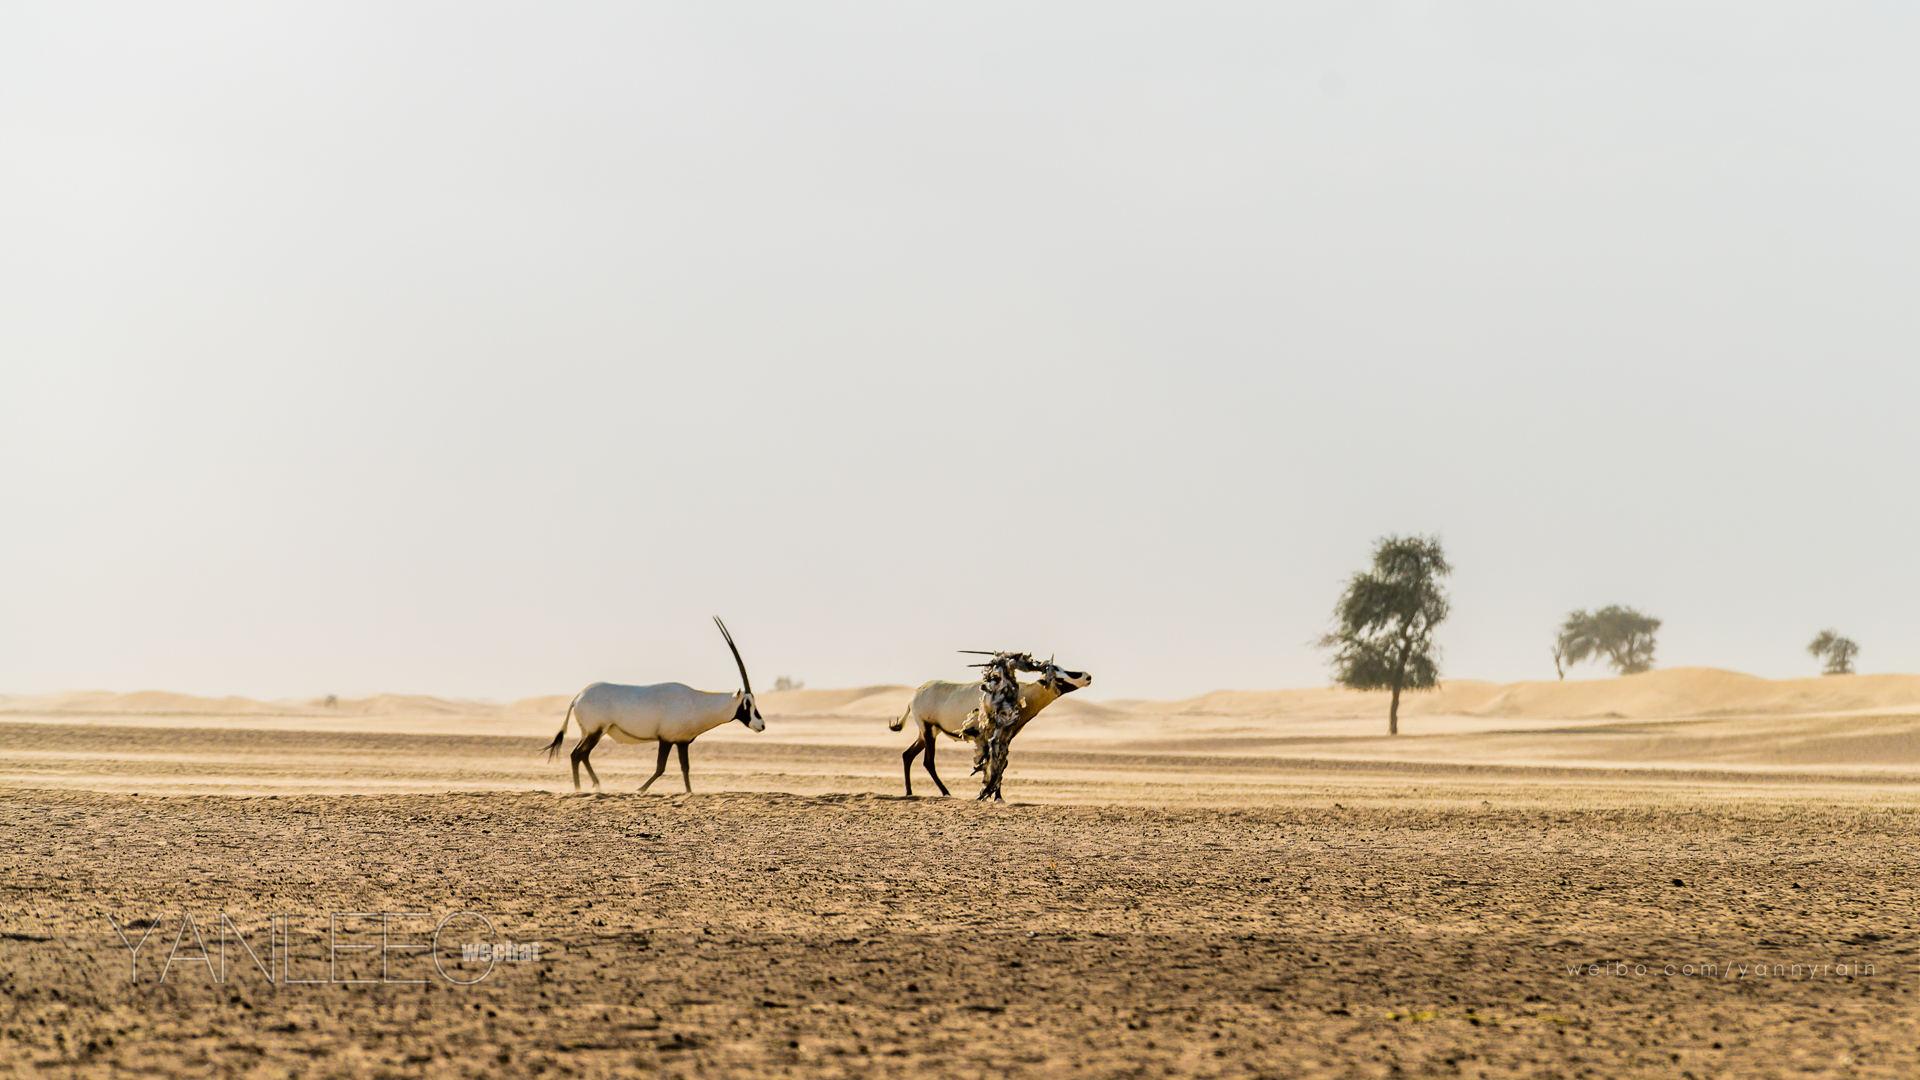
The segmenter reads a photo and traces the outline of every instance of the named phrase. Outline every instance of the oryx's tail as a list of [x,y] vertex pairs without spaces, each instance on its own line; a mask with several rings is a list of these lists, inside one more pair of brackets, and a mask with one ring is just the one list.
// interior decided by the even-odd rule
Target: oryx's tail
[[572,720],[575,707],[585,691],[584,690],[570,702],[561,726],[553,741],[545,747],[549,761],[553,760],[557,757],[561,745],[566,735],[568,723]]
[[912,706],[910,703],[907,710],[898,718],[889,721],[889,729],[896,732],[902,730],[908,717],[912,714]]

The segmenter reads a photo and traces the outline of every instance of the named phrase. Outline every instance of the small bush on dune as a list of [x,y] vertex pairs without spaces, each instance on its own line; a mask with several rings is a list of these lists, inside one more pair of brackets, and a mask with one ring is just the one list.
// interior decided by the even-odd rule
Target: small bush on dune
[[1556,667],[1564,679],[1564,667],[1590,659],[1603,659],[1622,675],[1642,673],[1652,669],[1656,646],[1656,633],[1662,624],[1661,620],[1621,605],[1609,605],[1590,614],[1583,609],[1570,614],[1560,629],[1554,649]]
[[1823,661],[1823,675],[1845,675],[1854,673],[1854,659],[1859,651],[1859,646],[1850,639],[1840,635],[1833,628],[1822,631],[1807,647],[1808,653]]

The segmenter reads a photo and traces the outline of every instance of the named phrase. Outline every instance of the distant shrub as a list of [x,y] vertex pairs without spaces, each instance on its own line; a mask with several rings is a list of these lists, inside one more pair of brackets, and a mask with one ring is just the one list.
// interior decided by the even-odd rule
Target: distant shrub
[[1627,607],[1611,605],[1590,614],[1583,609],[1571,613],[1561,627],[1556,640],[1554,654],[1557,668],[1564,675],[1563,663],[1567,666],[1592,658],[1604,658],[1620,674],[1638,674],[1652,669],[1656,646],[1656,633],[1662,624],[1661,620]]
[[1822,631],[1808,646],[1807,651],[1815,657],[1824,661],[1823,675],[1845,675],[1854,673],[1854,659],[1859,651],[1859,646],[1850,639],[1840,635],[1833,628]]

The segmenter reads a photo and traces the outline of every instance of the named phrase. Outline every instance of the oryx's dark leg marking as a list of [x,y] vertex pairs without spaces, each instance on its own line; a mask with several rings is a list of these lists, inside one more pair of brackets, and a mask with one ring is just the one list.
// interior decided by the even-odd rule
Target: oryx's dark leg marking
[[597,729],[583,736],[570,755],[574,788],[580,791],[580,768],[585,765],[597,791],[600,787],[600,782],[590,763],[589,756],[604,733]]
[[924,766],[943,796],[950,796],[949,790],[939,777],[935,768],[936,732],[929,726],[924,726],[922,740],[925,744],[924,761]]
[[691,793],[689,762],[688,758],[690,742],[682,742],[677,745],[679,762],[683,776],[683,783],[687,793]]
[[656,771],[642,786],[639,790],[643,795],[650,788],[651,784],[663,774],[666,767],[672,744],[661,740],[659,744],[659,751]]
[[[601,790],[601,783],[589,759],[583,756],[580,763],[584,765],[596,791]],[[599,736],[596,732],[595,740],[596,744]]]
[[905,784],[905,793],[907,797],[912,797],[911,778],[911,770],[914,759],[925,745],[931,746],[926,727],[922,725],[920,738],[903,752],[903,768]]

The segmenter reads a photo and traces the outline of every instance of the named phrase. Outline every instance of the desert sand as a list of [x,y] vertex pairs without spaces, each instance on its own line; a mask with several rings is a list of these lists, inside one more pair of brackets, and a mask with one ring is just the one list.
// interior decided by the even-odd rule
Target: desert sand
[[[1920,676],[1865,676],[1784,681],[1687,668],[1622,679],[1504,685],[1458,682],[1405,702],[1399,739],[1386,738],[1382,697],[1327,690],[1220,692],[1178,703],[1062,699],[1015,743],[1004,806],[900,795],[902,685],[763,695],[766,733],[727,725],[693,745],[693,796],[668,775],[649,797],[632,794],[653,767],[649,746],[597,751],[606,793],[573,795],[564,766],[537,752],[557,728],[565,696],[499,704],[394,696],[332,704],[104,693],[0,698],[0,1070],[12,1075],[499,1075],[1404,1076],[1908,1076],[1920,1074],[1913,963],[1920,850]],[[384,941],[421,944],[447,919],[438,950],[385,951],[374,912],[393,912]],[[964,797],[969,754],[953,742],[942,775]],[[488,965],[475,943],[520,948]]]

